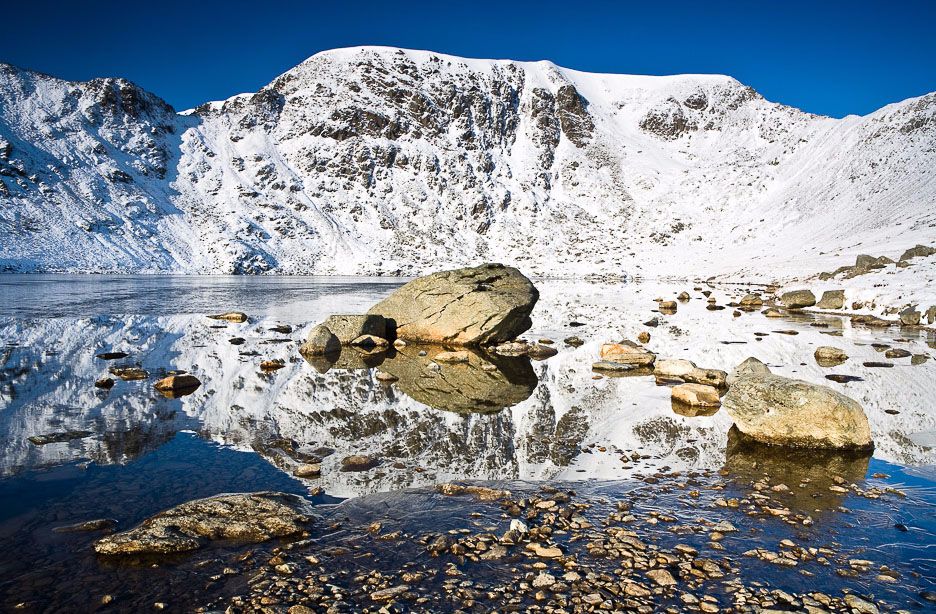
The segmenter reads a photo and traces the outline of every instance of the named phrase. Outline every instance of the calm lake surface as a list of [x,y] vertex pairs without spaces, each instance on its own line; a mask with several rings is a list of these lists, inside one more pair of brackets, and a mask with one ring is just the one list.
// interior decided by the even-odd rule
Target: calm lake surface
[[[732,310],[708,311],[699,292],[673,316],[656,315],[653,298],[692,289],[692,284],[543,282],[529,339],[550,338],[561,352],[544,361],[473,354],[469,363],[426,372],[433,355],[419,356],[414,348],[378,357],[343,353],[337,364],[308,362],[296,352],[308,329],[332,313],[362,313],[403,282],[393,278],[36,276],[0,276],[0,608],[24,611],[142,611],[164,601],[170,610],[185,611],[245,591],[246,579],[207,580],[220,571],[197,556],[142,566],[97,559],[90,545],[100,534],[55,532],[54,528],[94,519],[114,519],[120,531],[161,510],[192,499],[227,492],[277,490],[307,496],[327,518],[342,514],[370,518],[392,507],[400,526],[457,526],[456,515],[426,494],[434,485],[455,480],[481,480],[528,490],[548,480],[607,501],[647,488],[646,502],[675,515],[709,515],[646,481],[657,472],[698,472],[704,503],[732,492],[743,499],[763,475],[780,476],[792,491],[784,505],[810,516],[811,524],[799,528],[737,512],[732,519],[744,535],[726,554],[736,558],[757,544],[782,540],[833,542],[850,556],[896,571],[897,582],[881,582],[874,572],[841,576],[834,565],[804,574],[753,561],[744,572],[792,592],[821,581],[826,592],[853,591],[917,612],[935,607],[923,595],[936,589],[936,336],[933,331],[861,328],[838,316],[800,314],[773,321],[756,312],[732,318]],[[828,385],[861,402],[868,414],[876,447],[872,457],[776,454],[739,445],[730,434],[731,420],[722,410],[710,415],[678,414],[670,404],[669,389],[649,376],[593,379],[599,344],[643,331],[652,332],[648,347],[662,357],[691,359],[700,366],[729,370],[748,356],[757,356],[777,373]],[[195,374],[203,385],[190,395],[169,399],[153,389],[154,380],[178,368]],[[110,391],[94,385],[111,367],[139,366],[149,374],[145,380],[117,381]],[[851,360],[833,369],[818,366],[812,356],[818,344],[844,348]],[[366,472],[340,472],[340,459],[353,454],[373,455],[381,462]],[[864,367],[863,362],[881,361],[883,346],[904,348],[919,358],[893,360],[890,368]],[[293,470],[310,458],[322,458],[321,478],[293,478]],[[877,489],[886,494],[873,498],[829,490],[832,475],[861,491]],[[246,324],[212,320],[205,315],[233,310],[249,313]],[[402,555],[389,544],[373,558],[389,565]],[[739,290],[715,287],[712,294],[725,303]],[[259,362],[282,359],[284,368],[266,373]],[[825,379],[832,373],[857,378],[844,384]],[[561,342],[572,334],[585,342],[575,349]],[[391,385],[376,379],[379,370],[399,378]],[[104,351],[127,354],[111,361],[95,357]],[[105,608],[102,595],[117,596]],[[660,326],[643,326],[653,316]]]

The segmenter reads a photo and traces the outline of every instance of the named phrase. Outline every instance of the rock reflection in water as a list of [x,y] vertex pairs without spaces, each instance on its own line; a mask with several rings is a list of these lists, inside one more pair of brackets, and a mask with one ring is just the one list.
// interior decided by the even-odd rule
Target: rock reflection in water
[[[848,484],[863,482],[867,473],[871,456],[871,452],[804,449],[766,445],[752,440],[733,426],[729,431],[725,467],[729,478],[742,488],[749,488],[753,485],[755,490],[762,490],[787,506],[793,514],[816,516],[834,510],[841,506],[847,494]],[[771,487],[786,486],[789,490],[760,488],[755,485],[768,482]]]
[[386,352],[365,352],[352,347],[344,347],[339,354],[320,356],[303,356],[320,374],[333,369],[353,370],[377,368],[383,373],[397,379],[392,384],[409,397],[432,408],[466,414],[475,413],[494,413],[522,402],[531,396],[537,384],[537,378],[529,359],[525,357],[506,357],[470,349],[461,349],[467,356],[467,360],[453,363],[434,361],[438,355],[452,349],[435,345],[409,345],[400,349],[391,349]]

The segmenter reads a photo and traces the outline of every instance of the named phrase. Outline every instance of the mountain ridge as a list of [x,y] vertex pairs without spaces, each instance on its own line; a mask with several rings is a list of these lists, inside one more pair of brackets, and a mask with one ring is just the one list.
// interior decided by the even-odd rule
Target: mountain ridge
[[503,260],[536,275],[705,275],[732,272],[764,278],[811,267],[815,272],[858,249],[894,252],[927,240],[935,223],[936,93],[912,98],[866,115],[832,119],[768,101],[735,79],[722,75],[635,76],[586,73],[542,62],[466,59],[429,52],[380,47],[355,47],[317,53],[258,90],[177,113],[165,101],[122,78],[71,82],[0,64],[0,226],[0,271],[358,274],[412,274],[486,260]]

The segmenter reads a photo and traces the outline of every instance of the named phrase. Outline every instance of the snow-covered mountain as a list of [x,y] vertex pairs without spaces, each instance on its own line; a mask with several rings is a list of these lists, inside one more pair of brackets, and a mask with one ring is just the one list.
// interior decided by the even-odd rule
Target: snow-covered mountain
[[770,276],[786,271],[813,272],[837,266],[856,253],[898,251],[936,237],[936,93],[888,106],[868,116],[838,119],[816,116],[769,101],[730,77],[709,74],[654,77],[581,73],[551,64],[464,59],[428,52],[368,47],[318,53],[254,94],[244,94],[178,114],[162,100],[119,78],[74,83],[0,64],[0,270],[231,273],[353,273],[410,274],[481,261],[504,261],[540,276],[577,274],[702,275],[733,271]]

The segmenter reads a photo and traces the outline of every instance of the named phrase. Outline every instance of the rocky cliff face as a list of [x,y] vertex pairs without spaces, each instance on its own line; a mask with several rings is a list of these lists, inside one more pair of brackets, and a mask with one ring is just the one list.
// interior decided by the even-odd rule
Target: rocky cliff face
[[751,89],[725,76],[646,77],[579,73],[549,64],[478,60],[385,48],[356,48],[319,53],[258,91],[177,114],[159,99],[118,78],[71,83],[7,66],[0,67],[0,266],[6,270],[167,271],[214,273],[354,273],[411,274],[494,259],[511,263],[532,274],[705,274],[735,268],[765,271],[780,263],[822,257],[859,242],[910,247],[936,224],[934,165],[936,161],[936,94],[889,106],[869,116],[832,120],[768,102]]

